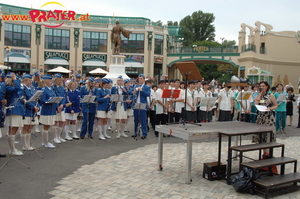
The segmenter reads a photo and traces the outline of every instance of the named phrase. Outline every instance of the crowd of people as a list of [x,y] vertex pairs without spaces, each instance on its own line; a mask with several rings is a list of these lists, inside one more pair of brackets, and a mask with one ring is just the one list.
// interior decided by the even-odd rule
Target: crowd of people
[[[39,132],[42,124],[42,146],[54,149],[56,144],[64,143],[68,141],[88,138],[93,140],[93,132],[97,131],[99,140],[111,139],[108,131],[115,129],[117,138],[126,137],[128,121],[132,116],[134,120],[134,131],[132,137],[140,136],[146,140],[150,125],[158,136],[155,126],[161,124],[187,122],[193,123],[197,122],[228,121],[238,121],[249,122],[266,125],[276,125],[276,131],[273,135],[274,141],[279,130],[285,133],[286,121],[289,116],[288,125],[292,125],[293,109],[293,103],[296,99],[292,87],[285,87],[281,84],[277,85],[273,94],[267,81],[262,81],[256,85],[248,85],[235,88],[225,84],[219,84],[217,80],[207,81],[203,80],[183,82],[178,79],[172,80],[160,80],[157,85],[151,80],[140,74],[137,80],[125,79],[120,75],[114,84],[111,79],[90,77],[84,78],[78,74],[72,78],[63,78],[63,74],[47,75],[40,76],[37,72],[32,75],[26,73],[21,77],[13,73],[1,76],[0,90],[2,134],[7,134],[10,151],[10,155],[23,155],[22,151],[15,148],[15,135],[20,132],[22,143],[22,150],[35,150],[31,143],[31,134],[32,130]],[[267,137],[258,138],[254,136],[252,142],[265,142]],[[264,106],[266,111],[258,111],[256,105]],[[32,99],[36,92],[40,92],[40,97]],[[115,127],[111,126],[111,120],[115,120]],[[49,130],[53,135],[53,139],[49,139]],[[298,97],[297,105],[299,109],[300,102]]]

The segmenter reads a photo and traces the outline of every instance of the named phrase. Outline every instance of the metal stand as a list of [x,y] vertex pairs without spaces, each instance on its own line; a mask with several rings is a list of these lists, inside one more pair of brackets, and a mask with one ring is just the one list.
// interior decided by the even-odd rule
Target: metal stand
[[10,160],[14,160],[25,167],[28,167],[26,168],[30,169],[30,167],[18,160],[11,155],[10,155],[8,159],[0,168],[0,170],[6,165],[7,165]]
[[85,139],[82,139],[78,142],[75,144],[77,145],[81,143],[83,141],[87,139],[89,139],[93,144],[94,142],[95,146],[98,146],[98,144],[92,139],[88,137],[88,133],[87,133],[84,138]]

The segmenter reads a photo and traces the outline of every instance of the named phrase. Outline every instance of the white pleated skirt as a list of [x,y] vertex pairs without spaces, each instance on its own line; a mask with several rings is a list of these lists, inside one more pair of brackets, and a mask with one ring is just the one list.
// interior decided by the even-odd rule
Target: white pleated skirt
[[133,115],[133,109],[127,109],[127,116],[132,117]]
[[56,113],[55,117],[55,121],[60,121],[65,122],[66,118],[65,117],[65,112],[63,111],[59,112],[61,113]]
[[41,115],[40,118],[39,122],[44,125],[54,125],[55,123],[55,115]]
[[77,115],[78,117],[79,113],[72,113],[74,114],[70,113],[65,113],[65,119],[68,120],[77,120]]
[[97,111],[96,116],[98,118],[111,118],[111,111],[105,112],[107,111]]
[[120,103],[119,104],[118,102],[116,111],[113,111],[113,113],[112,118],[117,119],[127,119],[127,111],[124,110],[124,104]]
[[6,126],[15,127],[23,127],[24,123],[23,122],[22,116],[18,115],[10,115],[6,117],[5,120],[5,124]]
[[32,117],[25,117],[25,120],[23,120],[24,125],[34,125],[39,124],[39,122],[38,117],[34,117],[34,121],[32,121]]

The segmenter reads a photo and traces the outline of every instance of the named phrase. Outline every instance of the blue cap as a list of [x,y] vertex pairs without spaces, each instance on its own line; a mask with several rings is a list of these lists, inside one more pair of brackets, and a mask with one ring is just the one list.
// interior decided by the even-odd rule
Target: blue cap
[[22,79],[28,78],[31,79],[32,77],[32,75],[30,74],[24,74],[22,77]]
[[111,79],[109,79],[109,83],[113,83],[113,80]]
[[11,74],[9,72],[6,76],[6,78],[11,78]]
[[96,79],[95,82],[97,83],[101,83],[101,80],[100,79]]
[[120,75],[116,78],[120,79],[123,79],[122,75]]
[[64,76],[62,74],[58,73],[53,76],[56,78],[62,78]]
[[5,74],[3,72],[1,75],[2,78],[5,78]]
[[35,71],[34,76],[39,76],[39,74],[40,73],[36,72]]
[[20,75],[16,74],[15,74],[18,79],[22,78],[21,77]]
[[52,81],[52,76],[50,75],[43,75],[42,78],[43,80],[47,79],[51,79]]
[[103,78],[102,81],[103,83],[108,84],[110,83],[110,80],[105,78]]
[[85,84],[85,81],[82,80],[78,83],[81,84]]
[[77,78],[81,78],[81,75],[80,74],[76,74],[75,77]]
[[88,80],[91,82],[94,82],[94,77],[90,77]]
[[124,83],[129,83],[130,81],[130,79],[126,79],[125,78]]
[[139,74],[138,78],[139,77],[145,77],[144,74]]

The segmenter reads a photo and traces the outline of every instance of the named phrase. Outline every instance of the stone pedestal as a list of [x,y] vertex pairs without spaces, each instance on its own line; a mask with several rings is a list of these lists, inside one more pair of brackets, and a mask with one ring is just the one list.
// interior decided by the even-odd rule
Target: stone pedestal
[[111,63],[109,67],[109,72],[104,78],[112,79],[113,80],[113,84],[116,84],[117,78],[120,75],[122,75],[123,79],[131,79],[126,75],[125,70],[125,56],[123,55],[111,55],[110,60],[111,58]]

